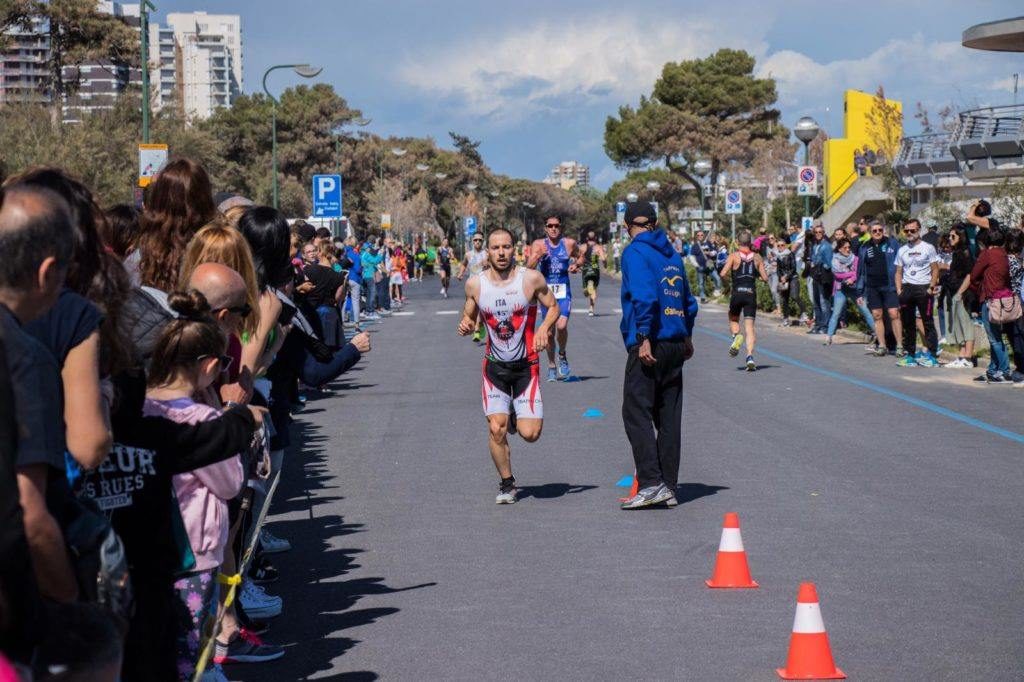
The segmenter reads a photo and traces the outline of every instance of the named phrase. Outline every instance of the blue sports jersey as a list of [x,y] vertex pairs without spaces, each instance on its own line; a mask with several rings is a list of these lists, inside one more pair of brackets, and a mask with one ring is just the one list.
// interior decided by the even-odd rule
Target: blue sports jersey
[[539,260],[540,270],[548,283],[563,284],[569,285],[569,266],[570,258],[566,248],[564,240],[560,240],[557,246],[552,247],[550,240],[545,240],[546,254]]

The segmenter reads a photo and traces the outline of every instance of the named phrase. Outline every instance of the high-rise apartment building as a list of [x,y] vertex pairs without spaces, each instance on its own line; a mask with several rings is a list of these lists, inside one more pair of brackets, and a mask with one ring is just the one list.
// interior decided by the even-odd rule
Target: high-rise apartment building
[[567,190],[577,186],[581,187],[585,187],[589,185],[589,166],[576,161],[564,161],[552,169],[549,175],[545,178],[543,182],[554,185],[558,185]]
[[[108,59],[101,59],[63,68],[66,81],[77,83],[75,89],[66,96],[63,108],[63,117],[66,122],[74,122],[80,120],[81,116],[94,111],[111,108],[119,96],[131,87],[135,88],[137,92],[141,85],[141,69],[121,62],[115,62]],[[106,1],[100,1],[98,5],[99,10],[115,16],[137,32],[141,24],[140,5]]]
[[49,94],[46,90],[49,54],[49,39],[46,22],[42,18],[33,20],[30,26],[25,28],[15,27],[6,32],[7,46],[0,54],[0,104],[15,102],[49,102]]
[[240,15],[215,15],[204,12],[169,13],[166,25],[150,24],[151,70],[153,89],[153,106],[157,109],[172,105],[179,106],[188,118],[208,118],[217,107],[230,106],[241,92],[243,84],[242,38]]

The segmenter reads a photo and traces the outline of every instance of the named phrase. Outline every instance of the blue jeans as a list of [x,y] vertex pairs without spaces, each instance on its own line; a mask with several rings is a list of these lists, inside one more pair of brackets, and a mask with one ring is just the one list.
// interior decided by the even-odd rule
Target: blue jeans
[[715,290],[721,290],[722,283],[718,272],[713,269],[704,270],[696,269],[696,276],[699,298],[706,298],[705,281],[705,276],[710,276],[714,282]]
[[[847,299],[852,299],[856,302],[856,295],[853,289],[844,286],[835,291],[832,303],[832,313],[828,324],[827,335],[832,336],[835,334],[841,314],[846,308]],[[873,317],[871,313],[864,304],[856,304],[859,310],[869,328],[873,330]]]
[[376,283],[371,279],[363,279],[363,288],[366,294],[367,303],[366,310],[369,314],[375,312],[377,308],[377,301],[376,297],[377,291]]
[[831,298],[818,282],[808,278],[812,285],[812,301],[814,309],[814,329],[826,331],[832,310]]
[[989,321],[987,302],[981,306],[981,319],[991,347],[990,360],[987,370],[989,376],[1000,374],[1008,377],[1010,372],[1008,351],[1003,340],[1003,325],[993,324]]

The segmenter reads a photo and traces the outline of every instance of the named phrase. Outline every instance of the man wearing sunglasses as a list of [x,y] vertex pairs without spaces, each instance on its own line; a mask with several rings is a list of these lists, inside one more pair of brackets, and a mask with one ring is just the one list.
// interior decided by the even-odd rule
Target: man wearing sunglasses
[[223,401],[244,404],[250,400],[253,387],[252,376],[239,374],[242,347],[240,340],[244,321],[253,311],[247,300],[247,291],[244,279],[234,270],[222,264],[209,262],[197,266],[190,277],[189,287],[202,293],[210,304],[212,314],[218,325],[228,338],[228,355],[237,360],[226,367],[227,372],[220,387],[220,396]]
[[[899,248],[896,258],[895,283],[900,306],[904,348],[907,354],[896,363],[905,367],[917,366],[932,367],[938,366],[937,358],[938,346],[933,314],[934,296],[938,293],[939,269],[939,259],[935,248],[921,238],[921,224],[916,218],[906,222],[902,230],[908,242]],[[919,315],[923,326],[926,349],[916,354],[917,338],[916,319]]]
[[[896,256],[900,246],[898,240],[887,235],[885,226],[876,219],[869,226],[870,239],[860,247],[859,253],[857,287],[857,306],[866,304],[872,315],[877,343],[874,352],[879,358],[887,355],[884,314],[888,316],[897,344],[902,344],[902,328],[896,284]],[[905,354],[902,345],[897,345],[895,351],[897,356],[902,358]]]
[[[584,256],[575,239],[563,237],[561,222],[559,216],[549,216],[545,221],[545,237],[534,241],[531,247],[527,268],[538,268],[543,275],[558,304],[560,314],[555,328],[551,331],[547,346],[548,363],[549,365],[547,381],[566,380],[572,375],[566,355],[568,335],[568,322],[571,314],[572,300],[569,275],[578,271],[583,264]],[[556,371],[555,354],[555,341],[558,345],[558,362]],[[542,314],[547,312],[542,309]]]
[[[467,250],[461,263],[457,279],[461,282],[468,270],[471,277],[482,273],[488,266],[488,255],[484,247],[484,236],[477,232],[471,238],[472,248]],[[475,343],[483,342],[484,334],[483,320],[478,317],[477,326],[472,338]]]

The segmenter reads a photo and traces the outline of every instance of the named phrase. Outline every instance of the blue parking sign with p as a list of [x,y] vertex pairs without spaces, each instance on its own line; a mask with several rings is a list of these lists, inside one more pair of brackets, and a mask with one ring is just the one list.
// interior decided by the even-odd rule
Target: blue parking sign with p
[[327,218],[342,218],[342,179],[340,174],[326,174],[324,175],[314,175],[312,180],[313,216]]
[[468,216],[464,218],[464,222],[465,234],[468,239],[477,232],[477,220],[475,216]]

